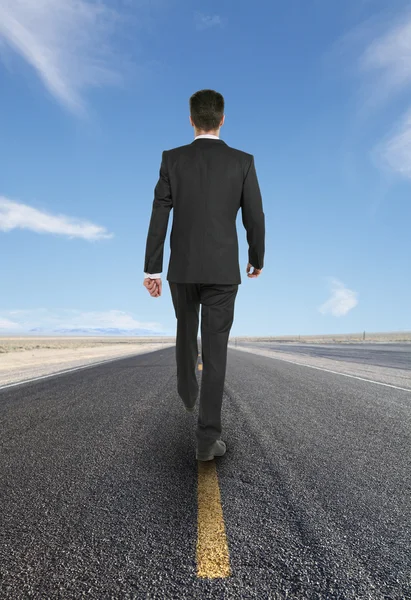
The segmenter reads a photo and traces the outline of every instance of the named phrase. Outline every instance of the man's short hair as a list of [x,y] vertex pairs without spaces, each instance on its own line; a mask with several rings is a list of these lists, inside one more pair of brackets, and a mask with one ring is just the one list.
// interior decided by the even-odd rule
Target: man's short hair
[[195,92],[190,98],[190,115],[196,127],[201,130],[206,131],[214,130],[218,129],[224,114],[224,99],[222,95],[214,90],[206,89]]

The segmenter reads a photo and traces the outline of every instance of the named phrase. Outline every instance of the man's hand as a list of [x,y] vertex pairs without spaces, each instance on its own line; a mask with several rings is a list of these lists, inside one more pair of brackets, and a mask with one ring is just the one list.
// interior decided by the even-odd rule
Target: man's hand
[[[262,270],[263,269],[257,269],[253,267],[252,266],[249,262],[246,269],[247,275],[250,278],[255,278],[259,276],[261,274]],[[250,269],[253,268],[253,272],[251,273],[250,274]]]
[[161,296],[162,288],[162,282],[161,278],[154,279],[150,278],[145,278],[143,282],[143,285],[147,288],[149,292],[152,297],[157,297]]

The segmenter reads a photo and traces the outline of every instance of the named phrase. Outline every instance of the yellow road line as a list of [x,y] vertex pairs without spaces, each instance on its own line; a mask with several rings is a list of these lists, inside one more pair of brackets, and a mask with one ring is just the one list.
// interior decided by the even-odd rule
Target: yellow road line
[[198,461],[198,528],[197,551],[197,576],[204,578],[224,578],[231,575],[228,545],[226,536],[215,460],[204,462]]

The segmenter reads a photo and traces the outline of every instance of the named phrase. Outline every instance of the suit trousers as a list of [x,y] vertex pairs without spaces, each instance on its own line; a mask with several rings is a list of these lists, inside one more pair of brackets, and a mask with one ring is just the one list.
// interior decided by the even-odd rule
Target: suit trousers
[[198,357],[198,335],[200,303],[201,305],[201,353],[203,366],[196,437],[199,450],[206,448],[221,436],[221,413],[227,358],[227,350],[229,335],[234,318],[234,306],[239,284],[220,284],[178,283],[169,281],[170,288],[177,322],[176,347],[177,381],[177,391],[186,406],[192,407],[195,403],[199,389],[196,373],[196,368]]

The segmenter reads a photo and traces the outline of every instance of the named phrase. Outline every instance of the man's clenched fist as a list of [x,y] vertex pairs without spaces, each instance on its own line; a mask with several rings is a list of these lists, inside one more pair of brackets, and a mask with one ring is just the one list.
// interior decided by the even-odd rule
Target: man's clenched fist
[[162,283],[161,278],[155,279],[149,278],[145,278],[143,282],[143,284],[147,289],[152,297],[157,297],[161,296],[162,288]]

